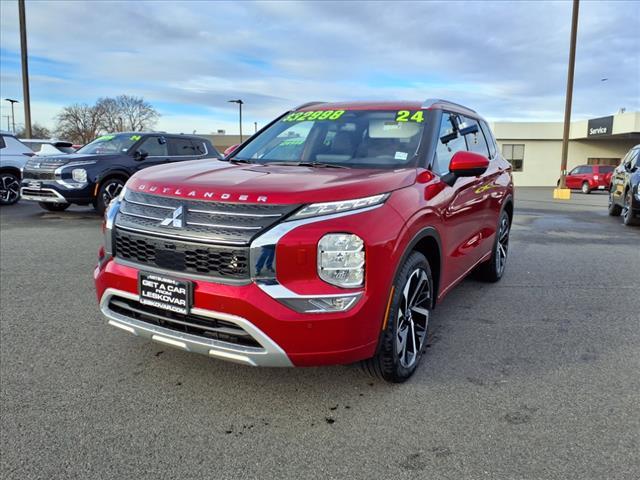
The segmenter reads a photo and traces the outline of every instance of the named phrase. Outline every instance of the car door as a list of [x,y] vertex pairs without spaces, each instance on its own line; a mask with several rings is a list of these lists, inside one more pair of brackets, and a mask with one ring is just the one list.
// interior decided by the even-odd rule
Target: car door
[[162,135],[149,135],[135,148],[137,152],[143,155],[143,159],[136,162],[136,170],[147,168],[151,166],[158,165],[169,162],[170,161],[169,148],[167,144],[167,139]]
[[[442,234],[447,264],[443,274],[445,276],[443,285],[454,283],[482,258],[485,252],[484,247],[487,241],[486,229],[488,220],[487,192],[483,186],[487,183],[487,176],[478,177],[460,177],[455,179],[454,183],[445,188],[448,199],[442,204],[440,214],[445,225]],[[456,152],[468,150],[466,136],[460,133],[461,127],[470,127],[460,115],[449,112],[442,112],[440,127],[437,139],[437,145],[432,170],[441,177],[445,177],[449,172],[448,168],[451,159]],[[492,225],[492,232],[495,231],[496,225]],[[479,147],[472,145],[472,150]],[[485,141],[479,131],[480,138]]]
[[580,173],[580,171],[582,167],[578,166],[580,167],[576,167],[569,172],[566,177],[565,180],[567,188],[577,188],[578,182],[578,177]]

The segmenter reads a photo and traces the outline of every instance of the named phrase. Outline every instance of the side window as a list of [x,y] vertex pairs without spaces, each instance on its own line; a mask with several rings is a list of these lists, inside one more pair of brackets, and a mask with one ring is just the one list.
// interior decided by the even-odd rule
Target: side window
[[168,156],[167,145],[166,140],[162,137],[155,136],[151,136],[146,138],[138,148],[138,150],[143,150],[148,153],[149,156]]
[[511,163],[513,172],[523,172],[524,154],[524,144],[503,144],[502,149],[502,153],[504,158]]
[[481,154],[489,158],[489,152],[486,140],[478,122],[474,119],[466,117],[462,117],[463,121],[460,128],[463,129],[475,126],[476,132],[466,134],[465,137],[467,143],[467,147],[469,151]]
[[2,149],[6,147],[6,142],[5,144],[4,136],[0,135],[0,149]]
[[170,149],[173,156],[194,156],[198,155],[194,146],[189,138],[169,138]]
[[486,140],[488,145],[490,154],[490,158],[495,158],[497,154],[497,149],[495,139],[487,123],[483,121],[480,121],[480,125],[484,134]]
[[568,174],[569,175],[574,175],[579,174],[580,168],[581,167],[575,167],[575,168],[571,170]]
[[583,169],[584,170],[580,173],[587,174],[592,174],[593,172],[593,167],[591,166],[584,166]]
[[633,150],[631,155],[630,162],[630,169],[634,169],[638,164],[638,160],[640,157],[640,150]]
[[208,153],[208,150],[204,142],[197,140],[192,140],[192,143],[194,147],[195,153],[195,155],[204,155]]
[[459,135],[458,128],[458,121],[457,116],[447,112],[443,112],[439,131],[438,135],[436,153],[433,165],[432,171],[441,176],[446,175],[449,171],[450,160],[456,152],[467,150],[465,138]]

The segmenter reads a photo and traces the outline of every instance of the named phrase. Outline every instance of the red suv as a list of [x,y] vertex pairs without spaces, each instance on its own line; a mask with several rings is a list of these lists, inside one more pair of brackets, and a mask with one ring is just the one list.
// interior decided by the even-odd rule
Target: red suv
[[580,189],[583,193],[588,194],[593,190],[610,190],[612,175],[615,167],[607,165],[582,165],[576,167],[567,174],[566,179],[566,187],[572,189]]
[[105,241],[95,273],[98,300],[108,323],[129,333],[188,351],[254,366],[304,366],[363,362],[366,370],[391,382],[404,382],[416,369],[426,344],[431,311],[456,284],[473,271],[491,283],[501,279],[506,263],[513,210],[513,186],[510,165],[501,156],[487,122],[473,110],[441,99],[422,102],[358,103],[310,103],[283,114],[224,158],[148,168],[134,175],[105,214]]

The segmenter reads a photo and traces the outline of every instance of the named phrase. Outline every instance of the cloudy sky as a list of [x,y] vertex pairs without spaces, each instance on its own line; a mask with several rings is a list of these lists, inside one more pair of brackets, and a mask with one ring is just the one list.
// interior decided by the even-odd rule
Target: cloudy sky
[[[243,98],[247,132],[256,120],[260,126],[285,109],[310,100],[445,98],[472,106],[491,120],[562,120],[572,3],[564,2],[351,2],[190,2],[27,1],[27,12],[33,121],[52,127],[60,107],[77,102],[93,103],[98,97],[125,94],[143,96],[163,114],[156,128],[171,131],[210,133],[219,128],[237,132],[237,106],[225,102],[232,98]],[[608,115],[621,107],[640,111],[640,2],[610,1],[581,1],[573,113],[574,119]],[[0,96],[22,99],[17,1],[3,0],[0,6]],[[7,102],[2,101],[2,128],[6,128]],[[23,123],[22,108],[17,108],[16,123]]]

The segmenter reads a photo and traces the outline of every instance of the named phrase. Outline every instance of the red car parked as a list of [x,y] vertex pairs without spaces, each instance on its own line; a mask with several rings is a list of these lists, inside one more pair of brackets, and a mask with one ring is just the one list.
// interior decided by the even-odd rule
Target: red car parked
[[108,323],[130,333],[188,351],[255,366],[299,366],[352,363],[360,360],[368,371],[391,382],[404,382],[416,369],[426,344],[430,317],[435,306],[461,280],[475,269],[479,277],[494,283],[502,277],[505,268],[513,210],[513,186],[510,164],[502,158],[486,121],[473,110],[441,99],[422,102],[362,103],[310,103],[282,115],[220,161],[205,160],[148,168],[134,175],[105,215],[105,240],[95,272],[97,296]]
[[583,193],[588,194],[593,190],[610,190],[612,175],[615,167],[607,165],[582,165],[576,167],[567,174],[566,179],[566,187],[572,189],[580,189]]

